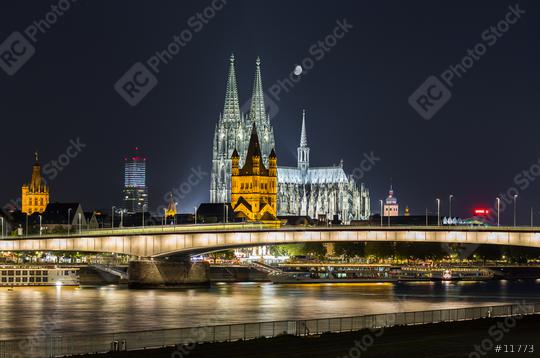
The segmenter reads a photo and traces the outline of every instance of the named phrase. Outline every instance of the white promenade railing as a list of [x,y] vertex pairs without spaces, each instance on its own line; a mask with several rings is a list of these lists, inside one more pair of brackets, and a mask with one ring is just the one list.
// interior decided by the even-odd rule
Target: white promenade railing
[[130,350],[188,345],[193,348],[193,344],[209,342],[221,342],[253,339],[263,337],[271,338],[281,335],[292,335],[299,336],[314,335],[330,332],[338,333],[366,329],[383,328],[401,325],[412,325],[469,320],[484,318],[540,314],[540,303],[521,303],[519,304],[460,308],[410,312],[388,313],[359,316],[301,320],[292,320],[222,325],[156,330],[85,335],[43,336],[33,336],[15,340],[0,341],[0,358],[25,357],[54,357],[93,353],[102,353],[117,350]]

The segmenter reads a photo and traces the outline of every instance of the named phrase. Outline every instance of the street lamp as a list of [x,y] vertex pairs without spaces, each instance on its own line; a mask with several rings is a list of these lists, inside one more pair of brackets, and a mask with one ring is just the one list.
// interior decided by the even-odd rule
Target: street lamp
[[454,196],[451,193],[449,196],[449,217],[451,220],[452,216],[452,200]]
[[71,225],[70,218],[70,214],[72,210],[72,208],[68,208],[68,222],[67,220],[68,228],[68,237],[70,234],[70,229]]
[[380,204],[380,225],[382,228],[383,224],[383,200],[379,200]]
[[440,226],[440,199],[438,198],[436,199],[437,203],[437,226]]
[[124,211],[122,209],[120,212],[121,216],[120,221],[120,226],[118,227],[122,228],[123,226],[123,215]]
[[497,226],[500,226],[500,198],[498,197],[496,198],[497,204]]
[[114,217],[116,206],[112,206],[111,211],[111,229],[114,229]]
[[81,226],[82,224],[82,220],[81,213],[78,213],[78,217],[79,229],[79,234],[81,234],[82,230]]
[[4,236],[4,217],[0,217],[1,223],[1,230],[2,228],[1,235],[2,239]]
[[224,203],[225,215],[225,223],[228,223],[228,207],[227,203]]
[[42,234],[42,215],[38,215],[39,217],[39,236],[43,235]]
[[514,227],[516,227],[516,204],[518,195],[516,193],[513,197],[514,201]]

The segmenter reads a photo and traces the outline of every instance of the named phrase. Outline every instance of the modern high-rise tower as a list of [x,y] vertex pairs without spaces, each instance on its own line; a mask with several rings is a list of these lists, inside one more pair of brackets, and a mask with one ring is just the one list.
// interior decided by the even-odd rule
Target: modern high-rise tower
[[124,210],[129,213],[143,212],[148,210],[148,195],[146,183],[146,157],[140,154],[139,148],[135,147],[132,155],[125,158],[124,187],[123,192]]

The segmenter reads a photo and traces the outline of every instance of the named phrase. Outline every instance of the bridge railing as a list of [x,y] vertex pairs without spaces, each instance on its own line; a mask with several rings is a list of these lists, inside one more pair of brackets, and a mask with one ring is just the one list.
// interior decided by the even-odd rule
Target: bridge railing
[[321,334],[327,332],[337,333],[367,329],[383,328],[401,325],[412,325],[469,320],[482,318],[540,314],[540,303],[519,304],[474,307],[408,312],[374,314],[359,316],[301,320],[290,320],[195,327],[88,335],[42,336],[34,336],[16,340],[0,341],[0,358],[15,357],[53,357],[93,353],[101,353],[119,350],[129,350],[175,346],[182,353],[194,349],[195,344],[253,339],[263,337],[271,338],[281,335],[293,335],[300,336]]

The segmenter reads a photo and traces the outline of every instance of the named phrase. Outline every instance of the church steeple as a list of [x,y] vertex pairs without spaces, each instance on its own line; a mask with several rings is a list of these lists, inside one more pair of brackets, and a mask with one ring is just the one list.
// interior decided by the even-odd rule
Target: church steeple
[[44,212],[46,207],[49,202],[49,190],[44,179],[41,174],[41,167],[39,160],[38,152],[35,150],[34,157],[35,161],[32,167],[32,175],[29,183],[22,186],[21,193],[22,206],[21,211],[29,215],[35,212]]
[[172,217],[174,218],[176,216],[177,212],[176,201],[175,203],[172,193],[172,191],[169,196],[168,207],[167,205],[166,212],[166,217]]
[[307,145],[307,136],[305,124],[305,110],[303,110],[302,115],[302,125],[301,134],[300,145],[297,149],[298,157],[297,159],[298,163],[298,168],[304,171],[309,168],[309,153],[310,149]]
[[301,134],[300,147],[307,147],[307,137],[305,125],[305,108],[302,113],[302,125]]
[[239,101],[236,79],[235,69],[234,62],[235,61],[234,54],[231,54],[230,59],[228,78],[226,90],[225,101],[224,106],[223,117],[222,117],[224,121],[238,121],[241,119]]
[[256,64],[256,69],[254,82],[251,101],[250,114],[249,113],[251,122],[256,122],[259,126],[263,121],[267,119],[266,115],[264,97],[262,82],[261,71],[260,67],[261,61],[259,57],[257,57]]
[[35,162],[33,165],[32,170],[32,174],[31,178],[30,185],[31,190],[38,191],[40,191],[42,186],[43,186],[43,183],[41,175],[41,167],[39,161],[39,156],[37,151],[36,150],[34,154],[35,158]]

